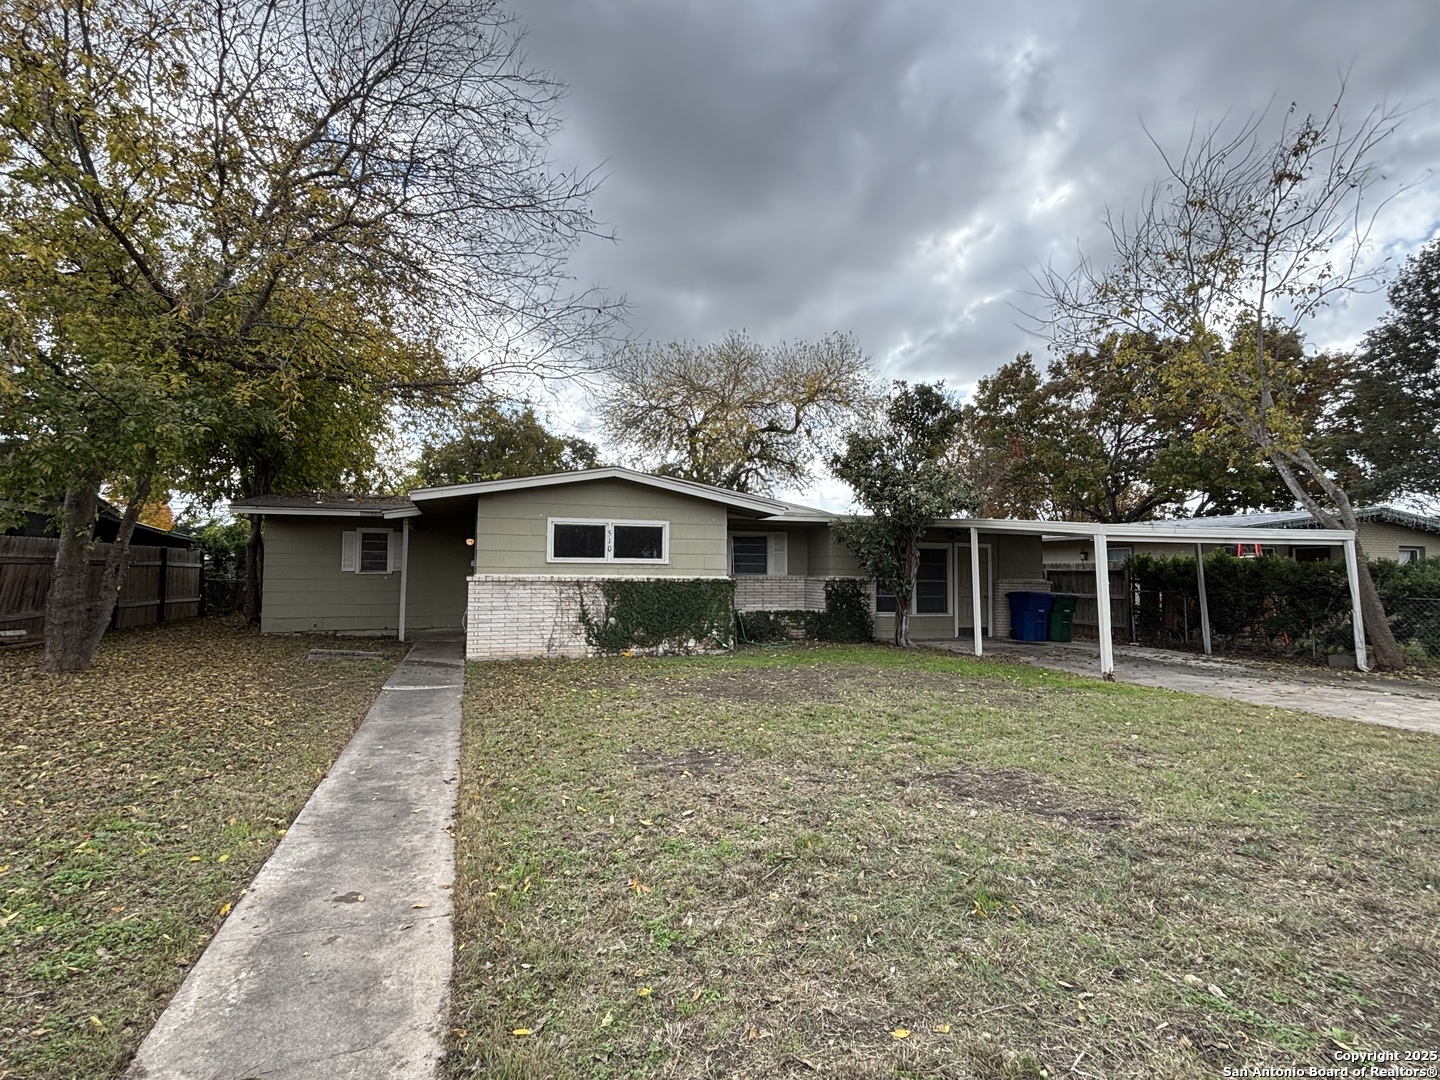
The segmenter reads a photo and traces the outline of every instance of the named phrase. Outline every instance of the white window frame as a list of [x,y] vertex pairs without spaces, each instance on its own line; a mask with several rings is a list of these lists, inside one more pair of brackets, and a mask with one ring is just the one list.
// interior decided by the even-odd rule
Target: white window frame
[[[388,528],[358,528],[342,533],[341,571],[359,574],[384,576],[393,573],[395,569],[396,545],[396,531]],[[386,536],[386,566],[384,570],[362,570],[362,556],[363,542],[362,537],[366,534],[380,534]],[[348,558],[352,553],[345,550],[350,536],[353,536],[353,560]]]
[[[651,566],[670,564],[670,525],[669,521],[625,519],[593,519],[573,517],[553,517],[547,519],[547,562],[566,564],[622,564]],[[556,525],[603,525],[605,529],[605,554],[601,557],[559,557],[554,554],[554,530]],[[662,529],[662,559],[651,559],[618,558],[614,556],[614,531],[616,526],[658,527]]]
[[1133,545],[1107,546],[1107,558],[1109,566],[1121,566],[1135,555]]
[[[1403,565],[1411,563],[1424,561],[1426,557],[1426,550],[1424,546],[1414,545],[1398,545],[1399,563]],[[1404,558],[1407,552],[1412,554],[1410,558]]]
[[[954,614],[955,573],[954,556],[954,544],[924,542],[917,545],[919,549],[938,549],[946,552],[946,609],[942,612],[929,612],[921,613],[917,612],[918,590],[912,590],[907,617],[936,618],[953,618]],[[875,592],[876,599],[873,614],[882,617],[894,617],[896,612],[878,610],[878,585]]]

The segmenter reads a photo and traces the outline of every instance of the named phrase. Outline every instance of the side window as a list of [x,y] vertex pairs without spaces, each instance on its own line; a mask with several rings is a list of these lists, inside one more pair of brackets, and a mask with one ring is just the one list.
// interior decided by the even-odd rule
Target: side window
[[395,551],[394,542],[395,532],[388,529],[361,529],[342,532],[341,571],[370,574],[387,574],[393,572]]
[[732,547],[732,572],[734,576],[766,575],[769,571],[768,554],[769,542],[767,536],[763,535],[733,535],[731,539]]
[[949,610],[948,563],[949,550],[941,548],[921,548],[915,588],[915,614],[947,614]]

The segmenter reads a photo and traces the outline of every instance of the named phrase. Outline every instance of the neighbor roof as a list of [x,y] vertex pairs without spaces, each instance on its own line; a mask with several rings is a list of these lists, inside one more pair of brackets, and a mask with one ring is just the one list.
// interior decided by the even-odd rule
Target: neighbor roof
[[[1302,511],[1271,512],[1169,520],[1153,524],[1180,528],[1203,529],[1232,526],[1241,527],[1261,527],[1295,529],[1318,529],[1323,528],[1308,512]],[[1387,506],[1356,508],[1355,515],[1358,521],[1380,522],[1432,533],[1440,533],[1440,518],[1428,517]]]

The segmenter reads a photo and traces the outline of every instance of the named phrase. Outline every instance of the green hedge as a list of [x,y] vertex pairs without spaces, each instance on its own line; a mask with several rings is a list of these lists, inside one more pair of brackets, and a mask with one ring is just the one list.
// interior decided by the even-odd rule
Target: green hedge
[[[1207,605],[1213,632],[1233,642],[1248,629],[1272,641],[1288,639],[1291,643],[1314,636],[1324,647],[1347,648],[1350,596],[1344,565],[1330,562],[1301,562],[1273,556],[1241,560],[1218,549],[1205,555]],[[1369,564],[1398,640],[1417,640],[1440,651],[1440,601],[1427,605],[1415,604],[1414,597],[1440,597],[1440,561],[1402,565],[1379,559]],[[1164,558],[1139,554],[1128,561],[1128,567],[1141,592],[1136,618],[1141,637],[1154,637],[1161,628],[1160,597],[1170,604],[1186,599],[1193,611],[1198,603],[1195,558],[1186,556]]]
[[658,579],[601,581],[597,583],[601,594],[601,609],[593,613],[586,602],[585,587],[580,587],[580,620],[588,644],[599,652],[612,654],[640,650],[689,652],[701,647],[729,646],[733,643],[731,614],[734,604],[734,583],[731,579]]

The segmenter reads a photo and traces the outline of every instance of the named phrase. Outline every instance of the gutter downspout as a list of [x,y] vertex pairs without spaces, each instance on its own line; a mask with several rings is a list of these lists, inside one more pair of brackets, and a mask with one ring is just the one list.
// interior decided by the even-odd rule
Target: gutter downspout
[[402,546],[400,575],[400,589],[398,623],[398,641],[406,641],[406,621],[408,578],[408,554],[410,535],[410,519],[405,517],[402,521]]

